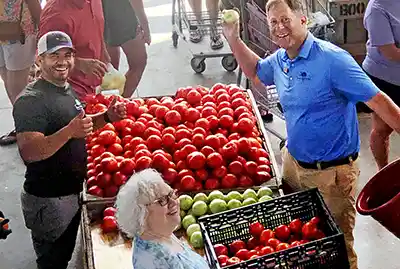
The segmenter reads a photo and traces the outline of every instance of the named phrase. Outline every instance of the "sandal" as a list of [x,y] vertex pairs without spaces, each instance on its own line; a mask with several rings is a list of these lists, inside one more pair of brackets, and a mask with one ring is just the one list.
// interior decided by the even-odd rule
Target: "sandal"
[[189,31],[190,37],[189,37],[191,42],[195,43],[199,43],[203,39],[203,35],[202,35],[201,31],[198,26],[191,26]]
[[210,37],[210,45],[211,49],[216,50],[223,48],[224,44],[223,40],[222,39],[220,34],[212,34]]
[[0,146],[4,146],[9,145],[16,143],[17,140],[16,135],[16,131],[14,130],[9,133],[9,134],[1,136],[0,139]]

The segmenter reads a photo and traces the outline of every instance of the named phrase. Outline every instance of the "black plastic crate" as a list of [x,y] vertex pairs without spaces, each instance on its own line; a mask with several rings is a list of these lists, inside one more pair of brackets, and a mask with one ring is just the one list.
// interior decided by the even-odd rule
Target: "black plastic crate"
[[289,224],[291,220],[298,218],[305,222],[309,221],[312,217],[317,216],[321,219],[319,228],[325,233],[326,237],[300,246],[273,253],[254,259],[242,262],[238,264],[225,267],[231,269],[235,268],[246,269],[253,269],[258,268],[263,269],[276,268],[307,269],[311,268],[336,269],[345,269],[350,268],[343,234],[335,222],[322,197],[317,188],[284,196],[268,201],[203,217],[199,219],[205,245],[206,257],[211,268],[216,269],[221,268],[218,262],[213,246],[218,243],[228,245],[235,240],[242,240],[247,241],[251,236],[248,231],[249,225],[253,222],[258,221],[263,224],[265,228],[273,229],[282,224]]

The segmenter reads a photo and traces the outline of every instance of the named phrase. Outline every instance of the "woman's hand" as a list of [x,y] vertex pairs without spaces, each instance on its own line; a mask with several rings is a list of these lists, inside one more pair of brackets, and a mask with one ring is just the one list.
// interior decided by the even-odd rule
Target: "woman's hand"
[[125,103],[121,102],[117,102],[117,97],[114,97],[110,104],[110,105],[106,113],[107,113],[108,118],[113,122],[118,121],[125,118],[126,116],[126,108]]
[[223,33],[228,42],[229,43],[230,43],[240,38],[240,28],[239,21],[235,23],[223,23]]
[[94,75],[98,77],[98,78],[102,78],[105,74],[107,71],[107,65],[101,61],[96,59],[95,59],[76,58],[76,65],[78,69],[87,75]]
[[143,39],[146,44],[150,45],[151,43],[151,35],[150,30],[148,25],[144,27],[143,27],[140,25],[139,24],[137,31],[137,36],[139,36]]

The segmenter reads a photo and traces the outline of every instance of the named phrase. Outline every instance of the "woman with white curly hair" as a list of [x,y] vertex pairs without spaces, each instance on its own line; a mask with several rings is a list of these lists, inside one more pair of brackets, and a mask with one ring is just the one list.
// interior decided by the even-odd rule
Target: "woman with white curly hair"
[[121,229],[133,238],[133,268],[138,269],[204,269],[209,268],[204,258],[203,258],[178,239],[173,233],[176,228],[180,223],[180,210],[177,192],[165,183],[161,175],[156,171],[152,169],[147,169],[133,175],[127,183],[121,189],[117,197],[116,206],[118,210],[117,217],[118,223]]

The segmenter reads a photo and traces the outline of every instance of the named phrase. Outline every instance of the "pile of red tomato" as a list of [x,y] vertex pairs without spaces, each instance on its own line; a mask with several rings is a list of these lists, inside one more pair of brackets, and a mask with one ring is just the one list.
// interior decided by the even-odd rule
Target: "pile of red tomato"
[[249,232],[251,236],[247,242],[240,240],[236,240],[230,243],[228,247],[222,244],[218,244],[214,245],[214,249],[221,267],[239,263],[240,262],[252,259],[275,252],[302,245],[314,240],[322,239],[326,236],[318,227],[320,221],[319,217],[314,217],[304,225],[300,219],[295,219],[288,225],[280,225],[273,230],[264,228],[262,224],[258,222],[251,223],[249,227]]
[[[126,104],[128,117],[112,124],[108,124],[87,139],[88,164],[88,192],[96,196],[111,197],[116,195],[120,186],[124,184],[133,173],[148,168],[153,168],[162,173],[165,181],[175,188],[182,191],[196,191],[204,189],[210,190],[226,188],[249,187],[261,184],[271,179],[271,165],[268,152],[262,148],[262,141],[247,93],[237,86],[230,86],[217,83],[209,90],[201,86],[193,87],[179,88],[174,98],[168,97],[143,99],[139,98],[131,100],[118,98]],[[109,100],[101,95],[87,97],[92,107],[96,107],[95,100],[106,106]]]

